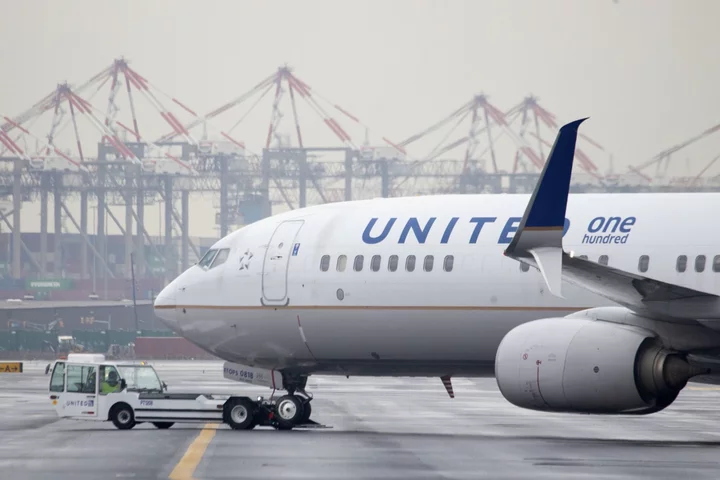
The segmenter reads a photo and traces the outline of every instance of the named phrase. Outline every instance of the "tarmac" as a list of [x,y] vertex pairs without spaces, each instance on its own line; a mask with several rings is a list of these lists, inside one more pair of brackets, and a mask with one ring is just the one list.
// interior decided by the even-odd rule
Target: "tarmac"
[[[49,376],[44,375],[45,363],[26,363],[24,373],[0,375],[0,477],[11,479],[130,479],[185,478],[210,479],[242,478],[385,479],[616,479],[641,478],[664,479],[720,479],[720,387],[689,385],[669,409],[649,416],[598,416],[550,414],[519,409],[504,401],[493,379],[453,379],[456,398],[449,399],[439,379],[311,377],[307,389],[314,395],[312,419],[332,429],[280,431],[264,428],[248,431],[232,431],[226,425],[178,424],[165,431],[143,424],[128,431],[118,431],[109,423],[58,420],[48,397]],[[223,380],[221,362],[152,362],[171,391],[233,393],[251,396],[271,394],[268,390]]]

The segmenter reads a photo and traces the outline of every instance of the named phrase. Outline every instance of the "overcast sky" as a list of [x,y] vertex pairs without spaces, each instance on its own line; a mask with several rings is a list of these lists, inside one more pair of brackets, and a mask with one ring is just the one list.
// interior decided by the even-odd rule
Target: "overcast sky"
[[[80,1],[65,2],[24,0],[5,5],[0,21],[2,73],[0,80],[0,112],[15,115],[52,90],[57,82],[81,83],[122,55],[130,60],[132,66],[155,85],[203,113],[241,94],[283,64],[292,65],[296,74],[324,96],[343,106],[381,135],[401,140],[433,123],[482,91],[495,104],[504,111],[531,93],[563,121],[590,115],[584,131],[614,153],[616,171],[626,165],[640,163],[660,151],[720,122],[720,64],[718,60],[720,2],[712,0],[604,0],[426,1],[422,0],[346,1]],[[254,149],[261,149],[270,113],[269,106],[260,112],[257,121],[236,131]],[[693,162],[705,162],[720,152],[720,141],[710,141],[692,150]],[[213,235],[212,221],[193,213],[192,235]],[[158,132],[164,128],[158,116],[142,117],[145,131]],[[33,205],[24,210],[23,220],[28,230],[35,228]],[[322,126],[308,126],[306,136],[324,141]],[[96,105],[104,110],[106,99]]]

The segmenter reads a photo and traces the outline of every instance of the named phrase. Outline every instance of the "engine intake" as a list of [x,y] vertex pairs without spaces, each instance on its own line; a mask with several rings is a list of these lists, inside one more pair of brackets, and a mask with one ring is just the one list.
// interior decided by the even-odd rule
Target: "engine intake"
[[620,414],[645,414],[657,412],[669,406],[692,376],[703,373],[688,364],[681,355],[664,348],[652,332],[637,327],[598,321],[568,318],[551,318],[526,323],[510,331],[501,342],[496,355],[495,371],[497,383],[503,396],[514,405],[529,409],[562,412]]

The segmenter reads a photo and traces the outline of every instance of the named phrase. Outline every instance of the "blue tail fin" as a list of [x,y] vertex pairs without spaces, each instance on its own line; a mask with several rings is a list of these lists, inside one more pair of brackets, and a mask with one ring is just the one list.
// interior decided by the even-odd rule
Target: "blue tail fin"
[[578,129],[585,118],[564,125],[560,130],[541,175],[517,230],[505,253],[509,257],[534,259],[553,293],[559,294],[562,269],[562,238]]
[[526,211],[521,226],[534,229],[539,228],[563,228],[569,191],[578,127],[585,119],[580,119],[563,126],[560,130]]

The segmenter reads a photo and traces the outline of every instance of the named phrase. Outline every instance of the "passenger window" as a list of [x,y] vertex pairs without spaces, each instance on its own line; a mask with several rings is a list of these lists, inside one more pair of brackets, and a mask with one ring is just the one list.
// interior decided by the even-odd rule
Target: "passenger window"
[[523,272],[528,272],[530,268],[531,267],[527,264],[523,262],[520,262],[520,270]]
[[396,255],[391,255],[388,260],[388,270],[392,272],[396,271],[398,267],[398,256]]
[[676,264],[676,270],[681,273],[685,272],[687,267],[687,256],[685,255],[681,255],[677,257]]
[[50,387],[50,391],[55,392],[64,392],[65,368],[65,363],[61,362],[55,364],[52,374]]
[[226,262],[229,256],[230,249],[222,249],[217,252],[217,253],[214,259],[210,268],[214,268]]
[[336,270],[342,273],[345,269],[347,264],[347,256],[345,255],[340,255],[337,260],[336,266]]
[[198,263],[198,267],[199,266],[206,269],[211,265],[217,253],[217,250],[213,249],[209,249],[206,253],[201,259]]
[[607,266],[609,261],[609,259],[608,255],[601,255],[598,260],[598,263],[601,265]]
[[431,272],[433,268],[434,264],[434,256],[430,255],[427,255],[424,260],[423,266],[423,270],[427,272]]
[[324,272],[328,271],[330,263],[330,256],[328,255],[323,255],[321,258],[320,266],[320,270]]
[[705,255],[698,255],[695,260],[695,271],[700,273],[704,271],[706,262],[706,258]]
[[713,259],[713,264],[712,269],[713,267],[713,272],[720,272],[720,255],[716,255]]
[[371,264],[370,266],[371,270],[375,272],[379,271],[381,263],[381,256],[379,255],[374,255],[371,260]]
[[355,258],[353,267],[355,271],[360,272],[358,271],[362,271],[363,267],[364,257],[363,255],[357,255]]
[[406,271],[411,272],[413,272],[415,268],[416,259],[414,255],[411,255],[407,257],[406,262]]
[[76,393],[85,393],[94,394],[96,391],[96,381],[97,383],[95,368],[94,366],[67,365],[67,392]]
[[453,271],[454,261],[454,256],[450,255],[446,255],[444,259],[443,266],[444,271],[449,272]]
[[647,255],[642,255],[639,259],[638,266],[638,270],[641,272],[647,272],[649,265],[649,256]]

